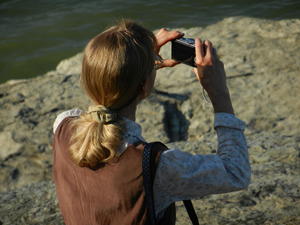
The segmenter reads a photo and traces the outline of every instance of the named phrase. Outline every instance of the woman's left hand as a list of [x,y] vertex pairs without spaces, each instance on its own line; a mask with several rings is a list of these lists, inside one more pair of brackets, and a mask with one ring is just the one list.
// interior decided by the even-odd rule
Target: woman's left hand
[[[157,45],[155,51],[155,52],[160,58],[159,54],[160,48],[168,42],[173,40],[176,39],[180,38],[184,36],[184,33],[177,31],[170,31],[165,28],[163,28],[159,30],[159,31],[155,36],[157,40]],[[163,68],[166,67],[172,67],[180,63],[180,62],[177,61],[172,59],[159,59],[161,60],[156,60],[157,69]]]

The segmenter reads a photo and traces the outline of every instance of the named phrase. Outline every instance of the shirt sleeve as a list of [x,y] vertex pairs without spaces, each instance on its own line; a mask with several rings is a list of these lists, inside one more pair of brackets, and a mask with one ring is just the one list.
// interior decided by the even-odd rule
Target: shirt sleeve
[[246,141],[243,132],[245,126],[243,122],[231,114],[225,113],[216,113],[214,126],[217,133],[218,141],[218,147],[217,154],[209,154],[205,155],[197,154],[196,155],[176,149],[171,149],[162,153],[158,165],[154,182],[154,198],[156,213],[158,214],[170,204],[176,201],[191,199],[197,199],[209,194],[224,193],[244,189],[250,184],[250,166],[248,156],[248,150]]
[[56,118],[53,124],[53,132],[54,134],[59,125],[65,118],[75,116],[79,116],[82,112],[83,111],[77,108],[73,109],[70,110],[66,111],[65,111],[59,114]]

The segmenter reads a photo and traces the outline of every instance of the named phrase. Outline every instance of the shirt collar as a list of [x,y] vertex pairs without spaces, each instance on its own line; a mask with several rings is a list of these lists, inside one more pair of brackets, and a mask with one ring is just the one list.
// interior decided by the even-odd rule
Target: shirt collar
[[118,151],[119,156],[121,154],[127,149],[128,145],[136,143],[140,141],[146,142],[142,136],[142,130],[140,125],[134,121],[124,117],[123,118],[125,122],[126,132],[124,136],[124,140],[122,145]]
[[143,137],[142,136],[142,129],[140,125],[134,121],[124,117],[123,118],[125,121],[126,130],[125,137],[125,141],[128,141],[130,145],[131,144],[134,144],[129,140],[126,139],[129,137],[133,138],[143,141],[145,141]]

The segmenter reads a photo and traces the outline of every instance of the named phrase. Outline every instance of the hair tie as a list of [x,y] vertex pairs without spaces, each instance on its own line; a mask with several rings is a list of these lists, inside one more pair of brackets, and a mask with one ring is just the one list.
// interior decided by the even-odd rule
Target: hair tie
[[95,106],[89,106],[87,113],[92,115],[93,120],[106,124],[108,124],[114,122],[118,119],[118,114],[115,112],[102,105],[97,105]]

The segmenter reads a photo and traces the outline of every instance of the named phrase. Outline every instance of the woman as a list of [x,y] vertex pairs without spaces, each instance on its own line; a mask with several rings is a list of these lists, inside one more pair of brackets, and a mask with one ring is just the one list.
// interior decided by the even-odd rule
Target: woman
[[[174,66],[179,63],[171,59],[163,60],[158,57],[160,47],[172,40],[184,36],[180,32],[161,29],[156,35],[134,22],[123,21],[119,24],[108,29],[90,40],[85,49],[82,66],[81,81],[83,88],[93,103],[86,112],[76,109],[61,113],[56,119],[54,126],[54,164],[53,168],[57,194],[60,208],[66,224],[144,224],[148,222],[141,166],[144,139],[141,134],[141,126],[135,122],[136,105],[149,95],[153,87],[157,69]],[[153,186],[155,207],[158,224],[175,224],[174,202],[186,199],[195,199],[211,194],[228,192],[246,188],[250,180],[250,169],[246,142],[243,133],[244,126],[242,121],[235,117],[228,90],[226,84],[224,66],[217,56],[210,41],[202,43],[200,39],[196,39],[195,48],[196,57],[194,62],[197,66],[194,71],[201,84],[208,94],[213,106],[215,114],[215,128],[217,132],[219,145],[217,155],[193,155],[177,149],[164,150],[158,157],[156,163],[156,173]]]

